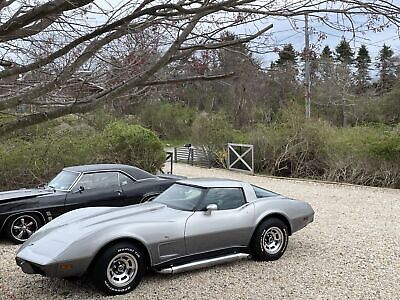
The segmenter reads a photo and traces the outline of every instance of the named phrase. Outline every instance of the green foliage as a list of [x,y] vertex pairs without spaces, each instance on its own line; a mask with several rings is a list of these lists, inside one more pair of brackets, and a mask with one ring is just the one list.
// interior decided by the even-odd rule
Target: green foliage
[[193,142],[199,145],[206,145],[215,148],[219,147],[227,143],[232,140],[233,134],[233,128],[232,123],[228,120],[226,116],[222,114],[200,114],[193,123],[192,130],[192,136]]
[[379,60],[382,62],[386,60],[390,60],[394,53],[390,46],[388,46],[385,44],[384,44],[379,52]]
[[30,139],[18,137],[0,144],[0,171],[2,175],[0,179],[0,189],[4,189],[33,186],[45,183],[65,166],[106,162],[117,162],[135,165],[151,172],[155,171],[162,166],[165,157],[161,142],[151,131],[137,125],[129,125],[120,121],[107,125],[104,131],[98,132],[81,128],[73,131],[64,131],[49,130],[49,135]]
[[143,125],[154,131],[161,137],[164,139],[181,139],[186,136],[190,135],[190,129],[195,116],[195,111],[191,108],[182,104],[164,103],[157,103],[153,104],[147,105],[141,110],[140,119]]
[[107,125],[102,135],[104,145],[103,160],[110,162],[130,164],[149,171],[152,172],[158,171],[165,161],[165,155],[162,144],[158,137],[153,132],[138,125],[129,125],[123,122],[114,122]]
[[286,44],[283,48],[283,49],[278,52],[279,57],[277,61],[276,62],[277,65],[283,65],[292,64],[292,65],[296,63],[296,52],[292,44]]
[[247,143],[254,145],[255,171],[280,176],[302,177],[346,182],[367,185],[395,187],[400,187],[400,124],[395,127],[380,125],[368,125],[344,128],[338,129],[323,121],[311,120],[306,120],[303,116],[301,109],[296,105],[292,105],[280,113],[278,121],[271,125],[258,124],[253,128],[245,133]]
[[324,59],[331,59],[333,58],[333,54],[328,45],[326,45],[323,49],[321,53],[320,57]]
[[352,49],[351,48],[350,44],[347,40],[343,38],[339,43],[336,48],[336,52],[337,60],[343,63],[347,64],[351,64],[353,60],[354,53]]
[[371,58],[369,54],[369,52],[366,46],[365,45],[361,45],[361,47],[359,49],[356,60],[359,64],[363,64],[361,65],[367,64],[371,62]]
[[388,46],[385,43],[379,53],[379,61],[377,65],[379,68],[379,75],[378,90],[382,90],[384,91],[390,89],[393,85],[396,79],[396,69],[393,60],[394,51]]
[[357,117],[357,119],[362,121],[362,123],[380,123],[390,125],[396,124],[400,122],[400,85],[396,85],[391,92],[387,93],[376,99],[366,99],[362,98],[359,100],[360,104],[355,106],[355,110]]
[[371,62],[371,58],[367,49],[365,45],[361,45],[356,58],[356,62],[357,72],[355,78],[356,76],[356,84],[357,82],[356,92],[360,93],[364,93],[369,84],[370,79],[371,79],[369,75],[369,66]]
[[[274,175],[280,176],[309,177],[316,178],[322,174],[326,164],[326,150],[323,143],[328,125],[323,122],[318,122],[306,120],[300,114],[292,114],[284,112],[281,115],[280,121],[272,126],[267,126],[260,124],[253,130],[248,133],[248,143],[253,144],[255,148],[255,167],[258,172],[265,172]],[[298,109],[295,106],[292,111]]]

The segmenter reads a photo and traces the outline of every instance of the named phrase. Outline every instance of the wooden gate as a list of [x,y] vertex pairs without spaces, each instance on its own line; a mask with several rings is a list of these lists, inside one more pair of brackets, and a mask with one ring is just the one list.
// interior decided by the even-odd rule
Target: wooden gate
[[228,143],[228,169],[240,171],[252,174],[254,174],[254,146],[247,144],[238,144]]

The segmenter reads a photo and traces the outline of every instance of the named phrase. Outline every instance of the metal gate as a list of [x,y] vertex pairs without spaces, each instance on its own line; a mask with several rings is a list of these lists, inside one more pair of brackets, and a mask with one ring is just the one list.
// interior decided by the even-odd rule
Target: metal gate
[[178,147],[174,148],[174,162],[188,163],[186,164],[201,166],[211,168],[213,165],[213,161],[214,157],[213,153],[209,152],[205,147],[195,147],[191,145],[190,146]]
[[254,174],[254,146],[247,144],[238,144],[228,143],[228,169],[240,171],[252,174]]

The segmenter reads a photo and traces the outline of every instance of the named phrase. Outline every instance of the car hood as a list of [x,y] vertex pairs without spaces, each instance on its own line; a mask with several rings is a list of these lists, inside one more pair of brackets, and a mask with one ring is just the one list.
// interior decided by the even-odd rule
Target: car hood
[[175,216],[179,211],[169,208],[163,204],[152,202],[123,207],[92,207],[79,209],[66,213],[50,222],[37,231],[26,243],[34,243],[36,240],[47,237],[64,236],[63,240],[69,240],[68,235],[72,232],[75,238],[78,232],[80,236],[100,229],[121,224],[128,223],[132,224],[136,223],[145,223],[166,222],[173,221]]
[[[65,214],[55,219],[44,226],[36,232],[22,245],[18,251],[17,256],[24,259],[33,257],[35,262],[41,264],[46,264],[54,260],[72,244],[81,243],[89,236],[96,232],[103,232],[103,230],[111,230],[121,225],[128,225],[137,227],[148,226],[162,226],[167,222],[175,222],[175,218],[188,216],[191,212],[186,212],[172,209],[163,204],[152,202],[117,208],[103,207],[95,207],[78,209]],[[114,230],[118,233],[117,229]]]
[[9,202],[15,200],[20,200],[24,199],[31,198],[53,194],[54,194],[54,190],[38,189],[21,189],[17,190],[14,190],[10,191],[0,192],[0,203]]

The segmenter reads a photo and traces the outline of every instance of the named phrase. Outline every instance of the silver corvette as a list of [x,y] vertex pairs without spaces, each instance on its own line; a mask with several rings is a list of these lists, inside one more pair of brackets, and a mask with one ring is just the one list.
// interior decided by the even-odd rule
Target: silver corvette
[[286,249],[289,236],[313,221],[314,211],[308,203],[291,199],[247,183],[222,179],[194,179],[178,181],[151,202],[119,208],[110,208],[100,207],[79,209],[62,215],[44,226],[34,234],[22,245],[17,254],[16,261],[25,273],[64,278],[77,277],[88,274],[99,288],[110,294],[122,294],[133,290],[139,283],[146,269],[152,269],[161,273],[174,273],[231,261],[250,256],[257,260],[275,260],[281,257]]

